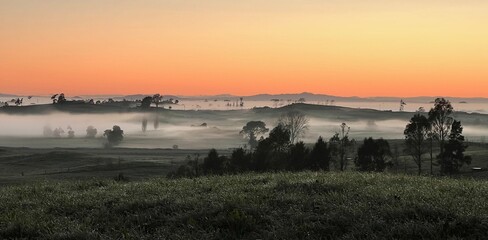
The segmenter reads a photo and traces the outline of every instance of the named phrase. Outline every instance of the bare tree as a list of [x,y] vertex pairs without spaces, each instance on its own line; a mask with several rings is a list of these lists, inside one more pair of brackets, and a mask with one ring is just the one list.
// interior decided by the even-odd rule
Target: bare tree
[[306,115],[297,111],[291,111],[281,116],[279,120],[279,124],[283,125],[290,133],[290,142],[293,144],[299,141],[299,139],[303,137],[308,129],[308,126],[309,120],[306,116]]
[[329,141],[331,145],[334,149],[332,150],[334,155],[338,155],[339,161],[339,168],[342,172],[346,169],[348,161],[349,160],[347,156],[348,150],[348,148],[354,145],[355,141],[349,139],[349,134],[350,128],[346,123],[342,123],[340,126],[341,129],[340,132],[335,134]]

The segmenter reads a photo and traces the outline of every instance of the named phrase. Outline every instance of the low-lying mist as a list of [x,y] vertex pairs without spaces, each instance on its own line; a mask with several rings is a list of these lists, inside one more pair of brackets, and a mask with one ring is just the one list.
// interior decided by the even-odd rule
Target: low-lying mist
[[[81,114],[53,113],[41,115],[16,115],[0,114],[0,146],[15,147],[50,148],[56,147],[67,148],[102,148],[104,144],[103,132],[115,125],[120,126],[124,132],[125,137],[120,147],[141,148],[180,148],[184,149],[233,148],[243,146],[247,141],[238,133],[249,120],[263,120],[270,129],[277,125],[278,116],[268,115],[261,117],[252,114],[248,116],[239,111],[216,114],[195,111],[190,117],[176,114],[123,113],[117,114]],[[350,136],[358,140],[371,136],[376,138],[397,139],[403,139],[403,131],[407,121],[393,119],[389,120],[359,120],[346,122],[351,127]],[[309,128],[302,141],[312,143],[320,136],[328,139],[340,130],[342,120],[310,117]],[[465,134],[469,140],[478,141],[488,134],[488,130],[481,127],[465,127]],[[90,125],[97,129],[97,134],[95,138],[87,138],[87,129]],[[143,131],[143,123],[146,119],[146,131]],[[51,133],[55,131],[62,129],[56,134]],[[52,131],[47,134],[46,129]]]

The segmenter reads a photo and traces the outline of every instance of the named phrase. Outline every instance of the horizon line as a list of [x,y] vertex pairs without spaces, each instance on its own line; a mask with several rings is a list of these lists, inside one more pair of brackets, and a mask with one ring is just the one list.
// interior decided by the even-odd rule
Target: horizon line
[[[247,95],[237,95],[230,93],[224,93],[205,95],[164,94],[160,94],[163,96],[174,96],[183,98],[188,97],[220,97],[224,96],[235,97],[253,97],[261,95],[300,95],[304,94],[317,95],[325,95],[330,97],[345,98],[359,98],[363,99],[386,98],[394,98],[399,99],[406,98],[404,99],[413,98],[436,98],[440,97],[447,98],[455,98],[478,99],[488,99],[488,97],[474,96],[476,97],[456,96],[448,96],[436,95],[428,96],[424,95],[416,96],[391,96],[387,95],[383,96],[347,96],[333,95],[325,93],[314,93],[304,91],[306,92],[286,93],[262,93]],[[72,96],[68,96],[68,98],[79,97],[106,97],[110,96],[115,97],[122,97],[134,95],[140,95],[151,96],[158,93],[150,93],[152,94],[144,93],[115,94],[75,94]],[[0,91],[0,95],[14,96],[19,97],[29,96],[36,97],[49,97],[57,93],[39,94],[28,94],[6,93],[1,93]]]

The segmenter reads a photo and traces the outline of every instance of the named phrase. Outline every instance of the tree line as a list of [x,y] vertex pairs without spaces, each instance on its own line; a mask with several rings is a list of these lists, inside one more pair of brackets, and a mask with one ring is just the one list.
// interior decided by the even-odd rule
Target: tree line
[[[351,128],[345,123],[340,124],[340,131],[327,140],[322,137],[318,138],[316,142],[309,147],[301,140],[308,128],[309,119],[301,112],[290,112],[280,117],[277,125],[271,131],[267,128],[265,123],[261,121],[249,121],[240,132],[248,141],[247,146],[235,149],[230,156],[222,156],[214,149],[210,150],[207,156],[202,159],[197,155],[187,157],[187,163],[181,166],[175,171],[170,173],[168,177],[194,177],[211,174],[230,174],[246,172],[285,171],[300,171],[304,170],[321,171],[329,171],[333,169],[340,171],[345,171],[352,162],[356,171],[381,172],[393,166],[394,155],[388,141],[383,139],[365,138],[359,146],[349,135]],[[450,102],[443,98],[437,98],[433,107],[427,114],[419,111],[411,118],[404,131],[405,139],[405,153],[409,155],[418,168],[418,174],[421,175],[425,155],[429,153],[431,174],[433,174],[433,165],[439,165],[441,175],[448,175],[459,172],[460,168],[465,164],[470,164],[471,158],[464,154],[467,147],[465,140],[461,123],[453,118],[453,108]],[[263,136],[269,132],[268,137]]]

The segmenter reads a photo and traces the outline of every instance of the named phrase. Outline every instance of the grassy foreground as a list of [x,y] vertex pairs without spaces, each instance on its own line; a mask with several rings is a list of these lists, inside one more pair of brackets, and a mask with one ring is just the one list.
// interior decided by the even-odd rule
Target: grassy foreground
[[484,238],[488,232],[488,182],[482,181],[447,179],[381,174],[303,172],[299,173],[250,174],[243,175],[171,180],[161,178],[139,182],[100,181],[96,180],[75,182],[55,181],[0,188],[0,239],[18,238],[67,239],[214,239],[222,238],[267,239],[362,239],[366,238],[429,239]]

